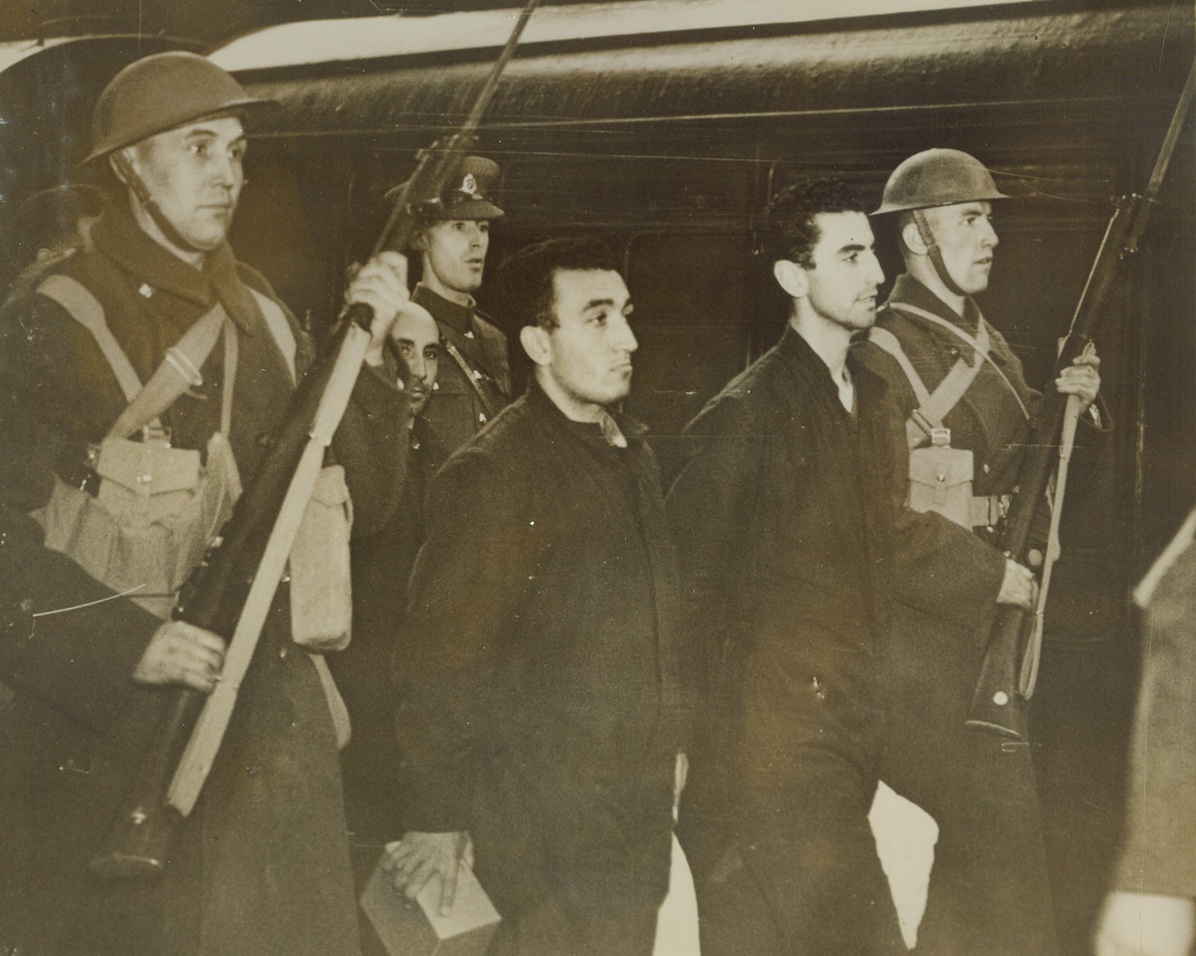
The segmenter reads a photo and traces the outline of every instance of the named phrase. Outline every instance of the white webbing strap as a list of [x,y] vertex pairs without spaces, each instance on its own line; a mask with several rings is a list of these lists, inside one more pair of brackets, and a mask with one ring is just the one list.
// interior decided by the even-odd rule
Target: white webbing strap
[[219,303],[198,319],[168,352],[162,363],[143,386],[132,365],[107,324],[102,305],[88,289],[76,280],[66,275],[57,274],[47,277],[36,290],[56,302],[92,335],[111,368],[129,403],[109,429],[109,437],[125,437],[147,426],[161,430],[159,418],[188,387],[202,383],[198,370],[206,360],[222,330],[225,334],[225,365],[221,431],[227,435],[230,424],[232,391],[237,359],[237,341],[231,321]]
[[270,298],[254,289],[250,288],[250,292],[257,303],[267,326],[287,365],[293,383],[297,382],[296,359],[297,345],[295,336],[280,306]]
[[899,341],[893,333],[883,327],[873,326],[868,332],[868,340],[879,347],[894,358],[901,367],[908,380],[920,406],[925,404],[930,398],[930,394],[924,383],[901,346]]
[[987,360],[1006,385],[1018,404],[1025,419],[1029,422],[1032,417],[1018,391],[1001,367],[989,355],[989,339],[984,318],[980,317],[979,328],[982,338],[972,336],[953,323],[929,311],[908,303],[889,301],[886,306],[897,311],[926,320],[950,332],[971,346],[976,353],[982,356],[982,360]]
[[[983,358],[978,350],[974,363],[969,363],[961,356],[949,371],[934,392],[930,393],[895,336],[886,329],[874,327],[869,331],[869,340],[893,357],[905,372],[919,404],[906,420],[907,445],[911,451],[929,439],[932,430],[943,427],[943,419],[959,402],[978,374]],[[987,333],[984,331],[984,343],[987,348]]]
[[61,274],[54,274],[47,277],[37,288],[37,292],[53,300],[69,313],[76,321],[90,332],[110,366],[127,400],[131,403],[142,387],[142,383],[124,352],[107,326],[102,306],[93,294],[74,278]]

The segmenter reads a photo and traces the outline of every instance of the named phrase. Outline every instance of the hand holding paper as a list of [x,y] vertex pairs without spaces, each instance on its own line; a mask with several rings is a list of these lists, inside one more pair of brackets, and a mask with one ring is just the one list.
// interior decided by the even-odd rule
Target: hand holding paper
[[458,873],[462,858],[470,851],[468,832],[429,833],[410,830],[400,841],[388,845],[383,865],[390,875],[394,889],[405,894],[409,900],[415,900],[434,874],[440,877],[441,885],[439,911],[443,916],[450,913],[456,896]]

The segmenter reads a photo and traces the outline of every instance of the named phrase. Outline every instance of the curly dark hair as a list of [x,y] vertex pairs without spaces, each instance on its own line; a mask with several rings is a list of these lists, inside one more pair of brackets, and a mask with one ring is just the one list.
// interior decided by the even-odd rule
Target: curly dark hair
[[794,261],[805,268],[813,268],[812,252],[820,237],[815,218],[820,213],[865,212],[864,204],[856,189],[841,179],[832,177],[820,177],[795,183],[778,192],[769,204],[767,217],[768,225],[764,249],[769,261],[786,260]]
[[539,326],[549,330],[557,325],[554,311],[554,276],[557,271],[621,271],[619,260],[612,247],[606,241],[593,237],[566,237],[543,241],[519,250],[504,261],[497,271],[495,281],[497,297],[502,313],[519,328],[526,326]]

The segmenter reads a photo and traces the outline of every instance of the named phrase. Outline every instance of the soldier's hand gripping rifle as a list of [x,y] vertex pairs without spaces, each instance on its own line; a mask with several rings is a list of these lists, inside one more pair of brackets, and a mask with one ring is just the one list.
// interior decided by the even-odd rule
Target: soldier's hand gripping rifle
[[[173,616],[226,638],[228,645],[220,682],[209,696],[187,688],[172,688],[167,709],[115,821],[89,867],[95,874],[110,878],[152,876],[166,869],[174,829],[192,810],[217,753],[236,702],[237,692],[250,663],[328,446],[347,405],[371,338],[372,308],[357,303],[347,310],[327,356],[309,372],[288,405],[271,451],[239,501],[216,544],[185,585]],[[538,0],[529,0],[462,129],[419,155],[418,166],[394,208],[373,252],[407,250],[418,226],[414,211],[437,200],[453,178],[497,87],[498,81]]]
[[[1117,202],[1073,317],[1071,327],[1057,361],[1052,381],[1085,350],[1118,276],[1120,264],[1135,252],[1158,196],[1196,89],[1196,62],[1186,80],[1145,192],[1124,196]],[[1000,604],[997,609],[966,723],[967,727],[1022,741],[1027,737],[1028,702],[1033,682],[1022,675],[1033,674],[1037,661],[1026,657],[1037,654],[1037,644],[1029,640],[1036,614],[1014,605]],[[1036,510],[1044,499],[1054,460],[1059,456],[1060,436],[1067,418],[1068,396],[1048,387],[1034,422],[1017,481],[1017,488],[998,547],[1009,557],[1025,565],[1032,545],[1031,528]],[[1061,487],[1056,489],[1055,508],[1062,506]]]

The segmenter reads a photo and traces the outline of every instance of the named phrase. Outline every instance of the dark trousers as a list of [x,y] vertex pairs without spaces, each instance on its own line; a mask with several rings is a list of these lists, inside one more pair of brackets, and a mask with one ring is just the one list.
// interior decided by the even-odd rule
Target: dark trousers
[[[703,865],[695,875],[703,956],[902,956],[906,953],[896,913],[867,819],[876,783],[836,753],[810,747],[799,755],[800,779],[790,782],[785,801],[790,809],[770,819],[748,809],[735,824],[739,836],[729,838],[726,814],[692,812],[678,834],[694,846],[703,862],[712,859],[711,847],[720,843],[724,850],[713,866]],[[694,796],[700,808],[711,800]]]
[[880,778],[932,815],[940,827],[925,915],[919,931],[917,953],[935,956],[1026,956],[1052,956],[1057,950],[1038,799],[1029,747],[965,728],[964,721],[981,661],[987,626],[975,634],[955,629],[904,607],[896,615],[883,684],[889,703]]

